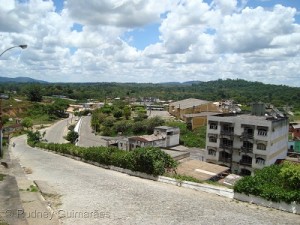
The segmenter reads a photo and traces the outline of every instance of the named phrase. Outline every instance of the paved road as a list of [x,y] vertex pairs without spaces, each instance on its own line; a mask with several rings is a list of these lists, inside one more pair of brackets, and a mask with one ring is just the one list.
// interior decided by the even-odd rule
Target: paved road
[[30,148],[25,145],[25,137],[18,137],[15,141],[17,144],[13,151],[13,156],[18,158],[23,166],[28,167],[32,169],[32,174],[28,174],[29,179],[46,181],[57,192],[62,195],[60,199],[62,204],[56,207],[55,211],[61,217],[63,224],[76,225],[102,224],[123,225],[128,224],[132,225],[149,224],[174,224],[205,225],[209,224],[222,225],[227,224],[234,225],[236,224],[267,225],[299,224],[299,215],[296,215],[236,201],[210,194],[134,177],[124,174],[100,168],[44,151]]
[[85,147],[100,146],[107,146],[107,141],[101,138],[101,136],[96,136],[92,131],[92,129],[90,125],[91,117],[92,116],[83,116],[85,117],[81,117],[81,123],[79,131],[79,140],[77,144],[79,146]]
[[59,143],[67,143],[67,140],[63,137],[67,135],[68,127],[71,123],[71,120],[73,123],[74,118],[67,118],[56,123],[50,127],[43,130],[43,131],[46,130],[46,133],[44,138],[47,139],[48,142]]

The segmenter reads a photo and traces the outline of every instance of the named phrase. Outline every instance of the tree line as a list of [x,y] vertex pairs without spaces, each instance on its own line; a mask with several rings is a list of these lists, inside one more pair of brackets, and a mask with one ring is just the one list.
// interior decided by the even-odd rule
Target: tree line
[[254,82],[238,79],[231,79],[223,80],[219,79],[214,81],[193,83],[156,84],[150,83],[43,83],[39,84],[3,83],[0,84],[0,92],[14,95],[31,96],[32,99],[39,101],[39,96],[45,96],[62,95],[68,98],[84,101],[88,99],[95,99],[100,101],[104,101],[118,97],[121,99],[135,98],[141,100],[146,97],[153,97],[165,100],[179,100],[187,98],[195,98],[212,101],[218,101],[222,99],[231,99],[242,104],[248,104],[254,102],[261,101],[266,103],[270,103],[278,107],[288,106],[293,107],[295,111],[300,110],[300,87],[291,87],[284,85],[278,85],[266,84],[259,82]]

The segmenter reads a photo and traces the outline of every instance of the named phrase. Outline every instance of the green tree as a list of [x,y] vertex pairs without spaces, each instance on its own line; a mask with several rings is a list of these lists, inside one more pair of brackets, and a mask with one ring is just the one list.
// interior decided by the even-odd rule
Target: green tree
[[26,117],[21,121],[21,125],[26,128],[27,128],[27,129],[32,127],[33,126],[33,122],[32,119],[31,119],[27,117]]
[[27,97],[29,101],[34,102],[41,102],[43,98],[42,95],[42,90],[40,86],[38,85],[34,85],[30,86],[27,90]]
[[165,121],[160,117],[156,116],[148,119],[146,125],[147,123],[147,132],[148,134],[152,134],[155,127],[164,125]]
[[113,115],[116,119],[120,119],[123,115],[123,111],[119,109],[115,110],[115,112],[114,110]]
[[74,144],[78,138],[79,137],[78,133],[73,130],[71,131],[69,131],[67,135],[66,140],[67,140],[71,143]]
[[300,164],[289,162],[288,161],[284,163],[284,165],[279,174],[281,178],[285,181],[284,183],[285,187],[292,189],[300,189]]
[[122,120],[123,121],[118,121],[114,124],[113,129],[114,129],[116,133],[120,133],[121,132],[123,134],[129,134],[131,133],[132,123],[130,121]]
[[129,106],[125,106],[124,109],[123,113],[127,121],[130,117],[131,115],[131,108]]
[[110,116],[106,118],[105,118],[102,124],[103,126],[111,128],[112,126],[113,128],[113,126],[116,121],[116,119],[114,117]]
[[39,131],[31,132],[33,131],[28,131],[27,134],[28,140],[26,140],[30,143],[36,144],[37,143],[41,141],[42,137],[42,136]]

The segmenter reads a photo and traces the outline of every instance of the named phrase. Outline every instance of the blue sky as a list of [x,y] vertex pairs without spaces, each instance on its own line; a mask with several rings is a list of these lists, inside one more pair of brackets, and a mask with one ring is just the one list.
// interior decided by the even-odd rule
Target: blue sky
[[[121,38],[133,46],[140,50],[142,50],[149,45],[159,42],[159,36],[160,34],[159,29],[160,23],[151,23],[153,24],[148,24],[142,27],[135,28],[124,33]],[[293,7],[300,11],[300,1],[294,0],[248,0],[246,6],[253,8],[258,7],[263,7],[267,9],[272,9],[274,5],[279,4],[289,7]],[[64,0],[53,0],[54,4],[58,13],[62,11],[64,4]],[[82,30],[82,25],[75,23],[73,29],[80,31]],[[300,20],[300,12],[295,18],[299,22]],[[209,4],[212,4],[212,1],[203,0]],[[242,5],[242,2],[239,2],[239,5]]]
[[10,77],[27,76],[52,82],[150,82],[154,83],[174,81],[181,82],[193,80],[205,81],[219,79],[241,79],[294,86],[300,86],[300,1],[292,0],[168,0],[161,1],[153,0],[50,0],[0,0],[0,35],[2,42],[0,51],[23,43],[28,45],[27,50],[15,49],[4,54],[0,61],[0,73]]

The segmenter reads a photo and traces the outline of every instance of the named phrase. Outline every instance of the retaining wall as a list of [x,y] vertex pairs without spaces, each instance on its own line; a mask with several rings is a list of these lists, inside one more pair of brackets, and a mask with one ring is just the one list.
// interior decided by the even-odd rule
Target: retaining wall
[[284,202],[275,202],[269,201],[260,197],[252,195],[247,196],[246,194],[238,193],[234,193],[234,199],[241,201],[252,203],[262,206],[276,209],[289,212],[296,214],[300,214],[300,205],[293,202],[290,204],[288,204]]

